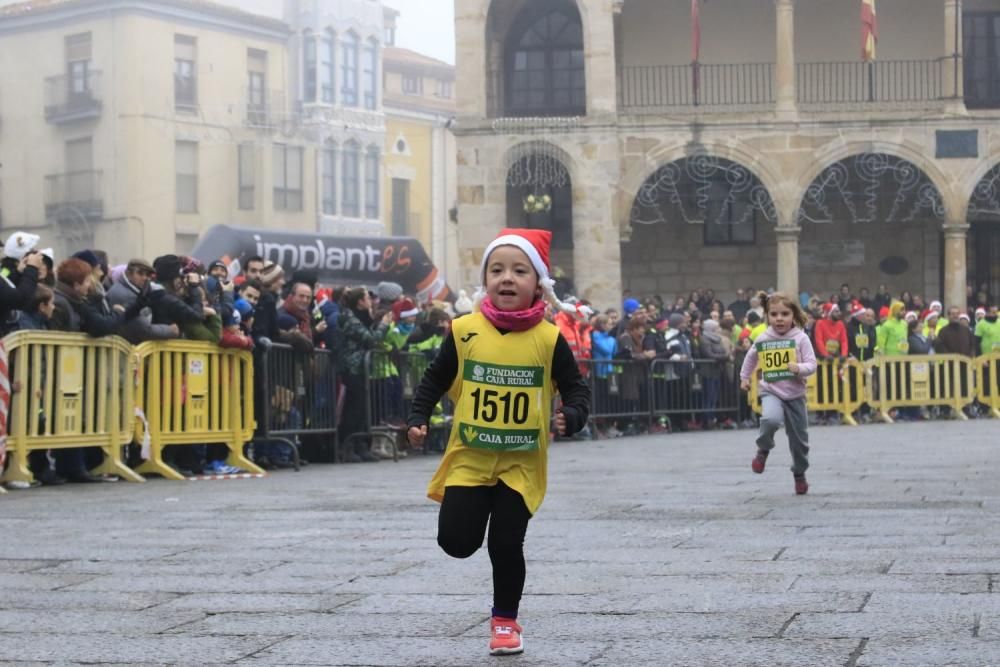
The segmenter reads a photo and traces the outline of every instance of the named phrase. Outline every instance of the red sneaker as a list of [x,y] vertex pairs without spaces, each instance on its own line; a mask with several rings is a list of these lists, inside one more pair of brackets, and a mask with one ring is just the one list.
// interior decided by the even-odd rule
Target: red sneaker
[[752,461],[751,467],[753,472],[759,474],[764,473],[767,458],[769,454],[769,450],[758,449],[756,455]]
[[515,620],[493,616],[491,621],[490,655],[506,655],[519,654],[523,652],[522,629]]
[[794,476],[795,490],[796,495],[804,495],[808,493],[809,486],[806,479],[804,474]]

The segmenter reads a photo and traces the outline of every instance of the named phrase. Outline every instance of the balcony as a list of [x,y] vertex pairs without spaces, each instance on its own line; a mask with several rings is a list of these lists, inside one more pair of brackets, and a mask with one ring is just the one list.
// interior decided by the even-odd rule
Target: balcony
[[101,71],[88,71],[82,74],[53,76],[45,79],[45,116],[48,123],[61,124],[99,117],[102,109],[101,92]]
[[87,170],[45,175],[45,202],[46,218],[61,217],[64,212],[90,220],[95,220],[103,218],[102,171],[96,170]]
[[[772,108],[775,102],[774,64],[769,63],[631,66],[621,68],[619,79],[619,111],[628,114],[652,114],[682,111],[742,111]],[[944,69],[952,63],[950,59],[930,60],[889,60],[872,62],[812,62],[796,64],[796,100],[800,110],[815,111],[841,107],[874,110],[904,107],[925,107],[940,104],[946,98]]]
[[266,94],[260,91],[248,91],[245,96],[245,107],[244,124],[249,127],[268,129],[284,128],[291,121],[292,117],[285,108],[283,93],[273,91]]
[[908,106],[941,101],[944,96],[943,67],[952,61],[948,60],[890,60],[870,62],[821,62],[797,64],[797,101],[801,109],[813,106],[824,108],[841,105],[887,106]]
[[619,83],[619,108],[623,113],[645,114],[685,107],[729,107],[735,109],[770,105],[774,103],[773,80],[773,63],[744,63],[740,64],[720,64],[633,66],[621,68]]

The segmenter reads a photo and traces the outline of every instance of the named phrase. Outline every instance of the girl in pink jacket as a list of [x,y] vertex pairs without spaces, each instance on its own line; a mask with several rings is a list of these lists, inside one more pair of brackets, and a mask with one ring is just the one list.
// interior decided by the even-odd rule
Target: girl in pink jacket
[[808,467],[808,415],[806,403],[806,378],[816,371],[817,363],[812,344],[804,330],[806,317],[797,301],[780,292],[769,295],[762,293],[758,296],[764,309],[769,326],[765,332],[757,337],[745,358],[741,371],[741,388],[745,391],[749,390],[752,376],[760,368],[762,375],[760,383],[762,410],[756,455],[751,466],[754,473],[763,473],[768,455],[775,445],[774,434],[781,426],[785,425],[793,462],[792,469],[796,494],[803,495],[809,492],[805,472]]

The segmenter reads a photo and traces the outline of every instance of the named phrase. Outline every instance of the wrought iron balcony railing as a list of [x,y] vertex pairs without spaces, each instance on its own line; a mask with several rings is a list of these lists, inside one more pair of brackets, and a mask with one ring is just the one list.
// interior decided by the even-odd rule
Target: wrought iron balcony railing
[[54,123],[65,123],[99,116],[102,108],[101,95],[101,71],[90,70],[82,73],[49,77],[45,78],[45,116],[47,121]]
[[45,175],[45,198],[46,216],[50,217],[62,210],[78,213],[88,219],[100,219],[103,215],[102,170],[86,170]]
[[774,103],[773,76],[773,63],[744,63],[740,64],[710,64],[631,66],[621,68],[619,80],[619,108],[626,113],[647,113],[678,107],[741,107],[767,105]]
[[870,62],[821,62],[797,64],[797,103],[802,106],[817,105],[899,103],[915,103],[941,100],[945,94],[943,87],[943,68],[947,63],[937,60],[887,60]]

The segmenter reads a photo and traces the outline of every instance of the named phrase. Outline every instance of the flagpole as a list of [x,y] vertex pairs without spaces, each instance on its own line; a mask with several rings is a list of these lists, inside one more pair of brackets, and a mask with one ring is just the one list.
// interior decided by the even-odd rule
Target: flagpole
[[692,60],[691,64],[692,70],[692,85],[693,103],[695,107],[699,106],[700,79],[700,41],[701,33],[699,0],[692,0],[691,7],[691,40]]

